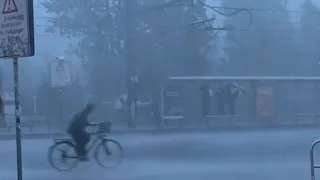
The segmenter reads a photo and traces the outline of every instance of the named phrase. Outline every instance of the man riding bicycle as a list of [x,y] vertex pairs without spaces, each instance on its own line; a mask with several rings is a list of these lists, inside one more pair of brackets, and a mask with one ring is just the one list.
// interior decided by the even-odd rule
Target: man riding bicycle
[[87,104],[85,108],[81,111],[73,116],[71,123],[69,124],[68,131],[74,141],[76,146],[76,150],[80,160],[86,161],[88,160],[86,147],[90,140],[90,134],[84,129],[89,126],[94,126],[98,124],[96,123],[90,123],[88,120],[88,116],[93,112],[94,106],[93,104]]

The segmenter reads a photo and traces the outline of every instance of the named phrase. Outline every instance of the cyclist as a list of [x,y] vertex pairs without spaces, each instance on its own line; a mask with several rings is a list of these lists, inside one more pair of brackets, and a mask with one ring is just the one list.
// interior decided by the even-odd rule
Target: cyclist
[[98,124],[96,123],[92,123],[88,121],[88,115],[89,115],[93,112],[94,106],[93,104],[87,104],[83,110],[75,114],[68,128],[68,132],[71,136],[74,141],[76,146],[76,150],[80,160],[84,161],[88,161],[86,146],[90,140],[90,136],[88,132],[85,131],[86,127],[90,126],[94,126]]

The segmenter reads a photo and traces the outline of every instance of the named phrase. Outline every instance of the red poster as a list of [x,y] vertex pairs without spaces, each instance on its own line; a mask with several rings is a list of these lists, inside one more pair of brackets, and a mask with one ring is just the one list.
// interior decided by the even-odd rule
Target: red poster
[[263,117],[267,117],[274,116],[275,112],[275,108],[274,92],[274,88],[270,86],[259,86],[261,87],[257,87],[256,100],[256,111],[257,115]]

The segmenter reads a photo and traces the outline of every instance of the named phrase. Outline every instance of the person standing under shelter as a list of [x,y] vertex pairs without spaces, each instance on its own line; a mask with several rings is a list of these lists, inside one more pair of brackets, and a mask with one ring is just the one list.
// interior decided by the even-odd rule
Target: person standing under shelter
[[236,83],[228,83],[226,86],[226,99],[229,109],[230,116],[231,115],[235,115],[236,113],[236,101],[239,96],[243,93],[243,88],[240,84]]
[[203,116],[205,116],[209,115],[210,102],[210,98],[212,95],[213,94],[209,85],[208,84],[204,84],[201,86],[202,96],[202,112]]
[[218,115],[225,115],[225,91],[223,86],[225,85],[221,84],[220,84],[218,88],[216,89],[215,93],[217,100],[217,109]]

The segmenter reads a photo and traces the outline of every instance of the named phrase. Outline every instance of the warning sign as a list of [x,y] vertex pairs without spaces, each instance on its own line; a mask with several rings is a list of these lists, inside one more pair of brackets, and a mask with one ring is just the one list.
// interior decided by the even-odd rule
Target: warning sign
[[274,96],[274,88],[270,86],[261,86],[257,88],[256,101],[256,111],[258,116],[265,117],[269,117],[274,116],[274,107],[275,103]]
[[51,86],[54,87],[62,88],[65,87],[70,86],[71,80],[71,78],[70,63],[66,61],[53,61],[51,64]]
[[16,12],[18,12],[18,10],[17,6],[15,2],[15,0],[5,0],[4,6],[2,12],[2,14],[8,14]]
[[63,62],[59,62],[56,68],[56,71],[65,71],[65,69],[62,63]]
[[0,42],[3,46],[0,52],[0,58],[23,57],[34,56],[34,29],[33,4],[33,0],[2,0],[0,4],[0,8],[2,11],[0,19]]

